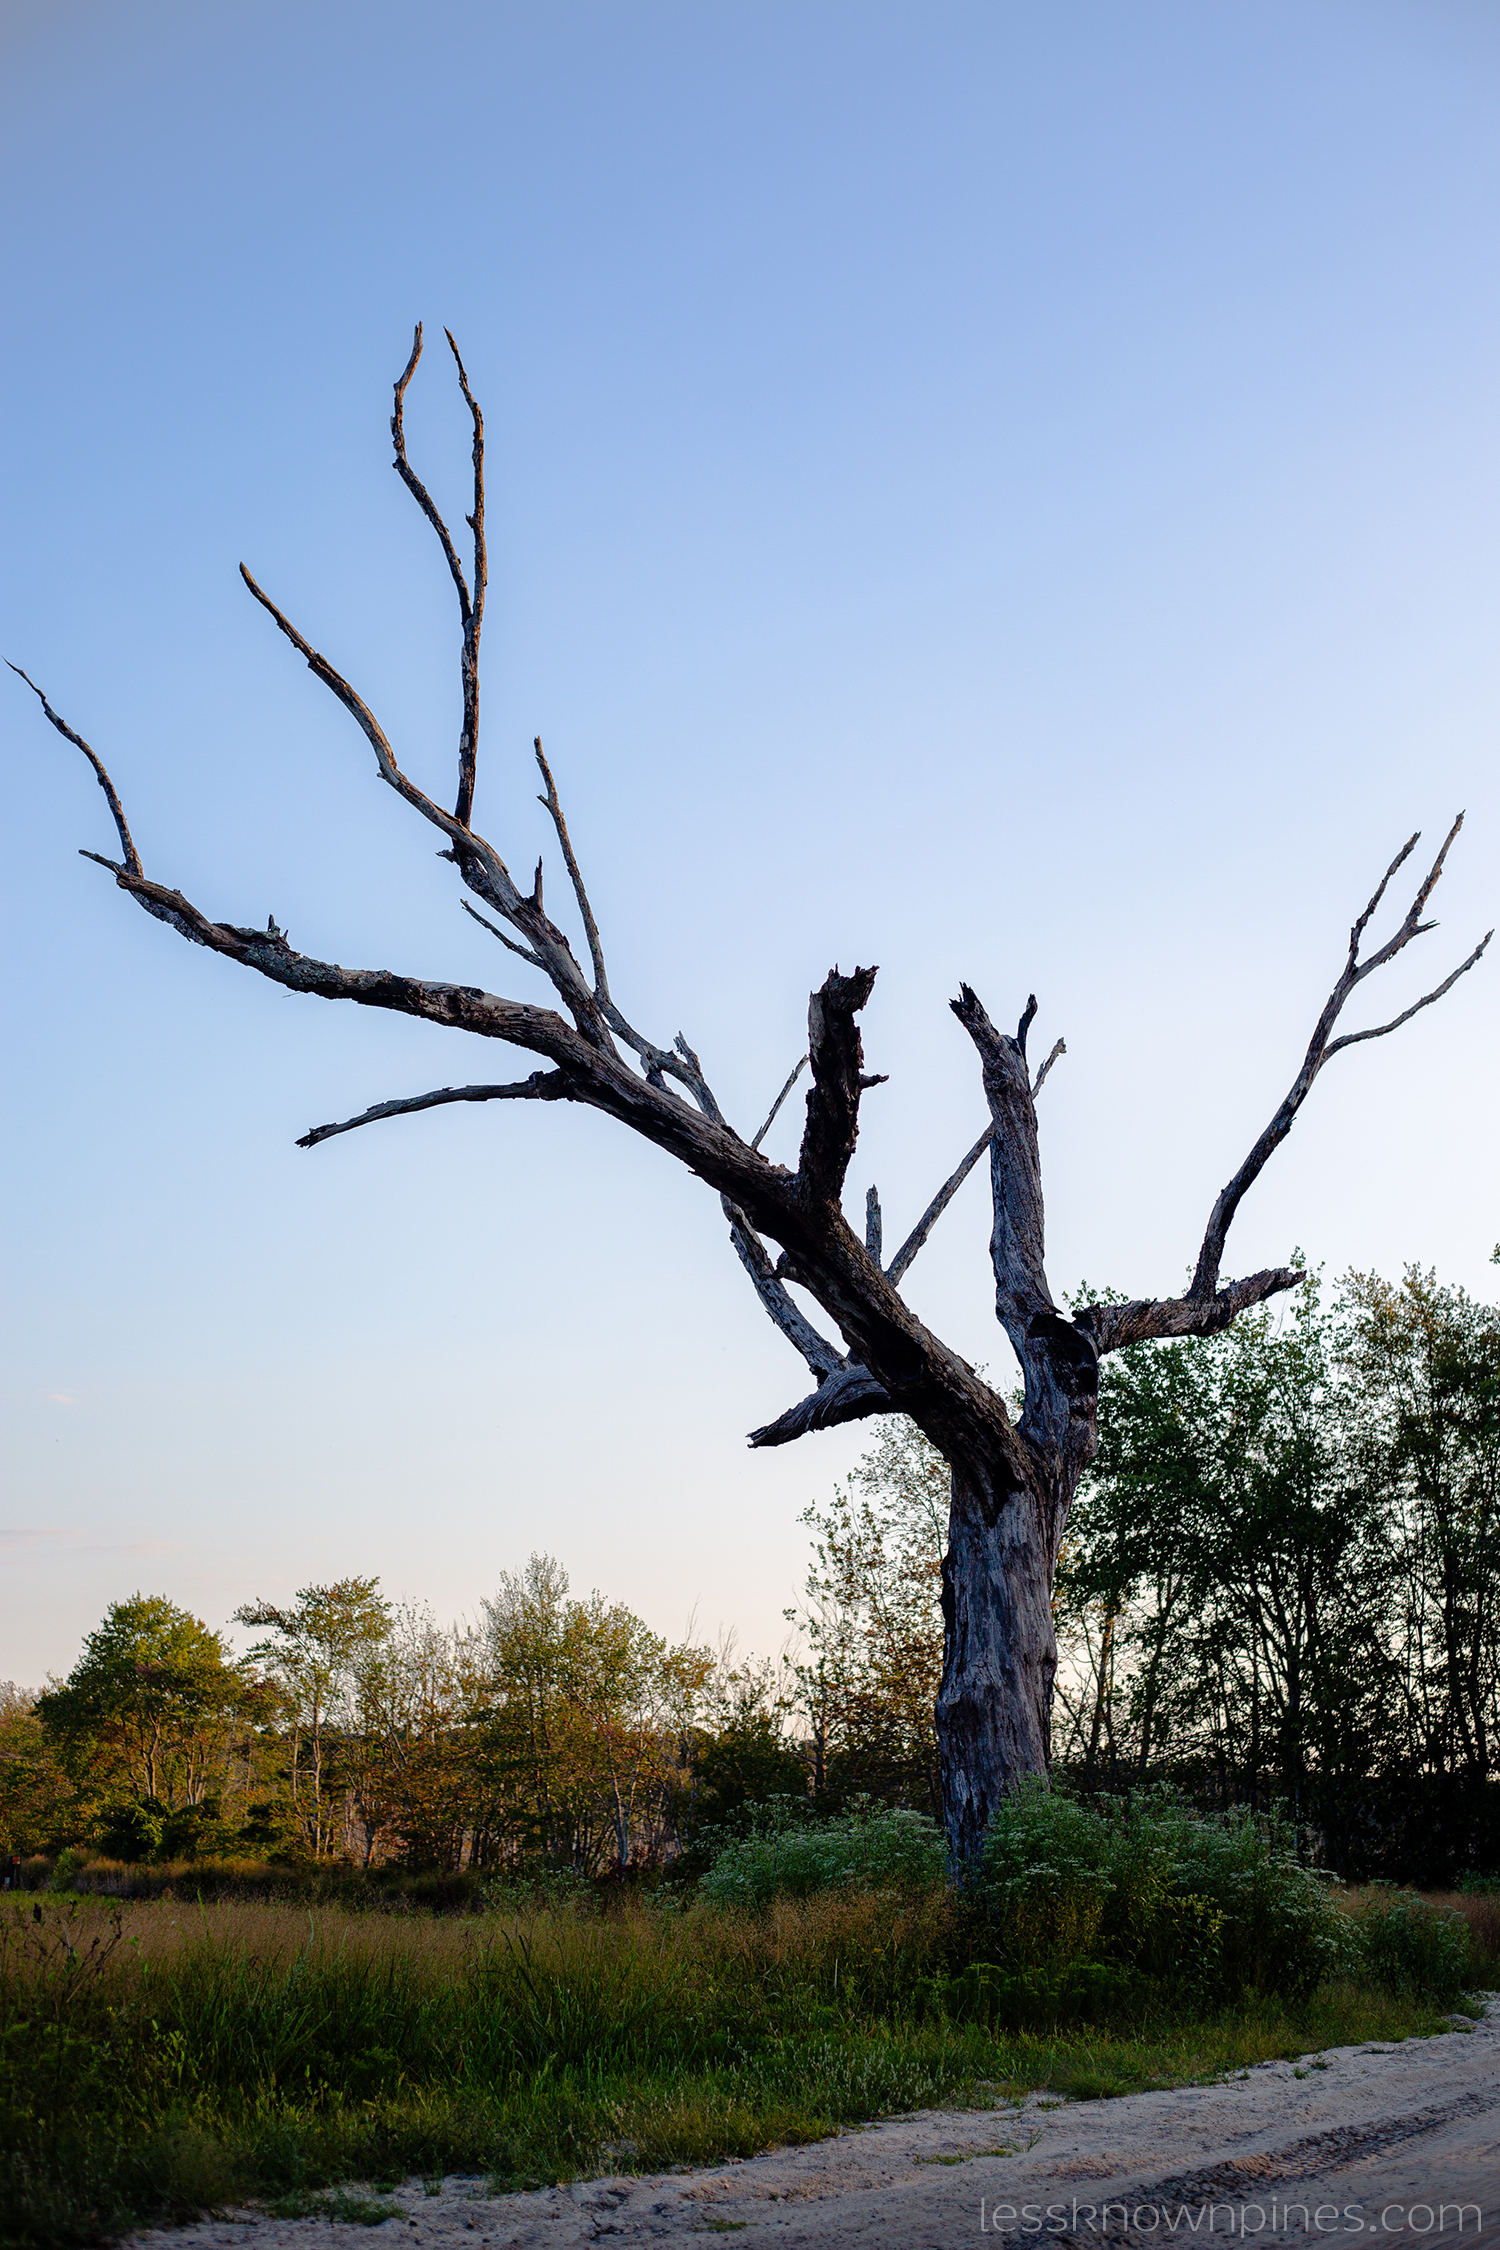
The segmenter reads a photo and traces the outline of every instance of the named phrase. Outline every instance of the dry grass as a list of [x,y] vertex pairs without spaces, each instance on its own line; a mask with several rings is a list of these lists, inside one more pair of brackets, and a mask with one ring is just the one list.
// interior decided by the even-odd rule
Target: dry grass
[[1500,1979],[1500,1893],[1430,1893],[1430,1904],[1458,1913],[1466,1924],[1480,1969],[1492,1979]]
[[945,1892],[908,1895],[826,1893],[753,1912],[712,1906],[502,1910],[463,1919],[257,1903],[19,1899],[0,1912],[0,2245],[30,2250],[93,2242],[145,2215],[183,2216],[206,2205],[419,2173],[472,2170],[514,2187],[566,2178],[599,2166],[708,2162],[825,2134],[855,2120],[937,2105],[982,2104],[1038,2086],[1089,2097],[1190,2080],[1323,2046],[1439,2028],[1434,2010],[1349,1987],[1324,1991],[1303,2007],[1267,2001],[1197,2015],[1141,1993],[1108,2026],[1015,2033],[957,2014],[950,2002],[979,1933]]

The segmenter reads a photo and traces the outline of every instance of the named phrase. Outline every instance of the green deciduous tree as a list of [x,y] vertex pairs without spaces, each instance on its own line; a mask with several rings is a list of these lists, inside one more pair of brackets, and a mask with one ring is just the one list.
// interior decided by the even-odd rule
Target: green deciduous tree
[[1500,1314],[1459,1288],[1441,1286],[1433,1272],[1412,1266],[1397,1287],[1370,1273],[1348,1275],[1344,1290],[1351,1318],[1347,1350],[1357,1407],[1360,1475],[1381,1508],[1390,1545],[1407,1756],[1430,1771],[1481,1780],[1493,1773],[1500,1748]]
[[1307,1282],[1286,1315],[1253,1314],[1222,1338],[1143,1346],[1118,1356],[1103,1379],[1100,1452],[1075,1509],[1057,1585],[1064,1645],[1062,1754],[1085,1786],[1119,1787],[1167,1773],[1216,1803],[1281,1801],[1318,1825],[1339,1864],[1439,1878],[1494,1852],[1500,1740],[1500,1320],[1493,1309],[1413,1268],[1399,1285],[1351,1273],[1330,1309]]
[[814,1558],[801,1611],[793,1613],[805,1636],[809,1656],[797,1669],[802,1699],[811,1719],[815,1789],[839,1798],[862,1793],[941,1815],[941,1778],[934,1710],[943,1666],[942,1560],[947,1538],[950,1476],[946,1462],[913,1423],[895,1418],[885,1422],[865,1459],[825,1506],[808,1508],[801,1520],[815,1533]]
[[358,1734],[362,1683],[380,1658],[390,1631],[390,1606],[378,1593],[379,1579],[353,1577],[331,1585],[303,1587],[290,1608],[254,1601],[235,1612],[235,1622],[271,1631],[251,1652],[252,1660],[263,1664],[278,1690],[287,1729],[288,1793],[293,1821],[305,1849],[316,1859],[348,1847],[350,1807],[350,1749]]
[[214,1809],[244,1766],[241,1736],[257,1700],[254,1684],[207,1625],[166,1598],[139,1594],[111,1606],[67,1678],[38,1696],[35,1709],[42,1728],[78,1792],[114,1830],[123,1849],[156,1849],[174,1824],[186,1838],[216,1817]]

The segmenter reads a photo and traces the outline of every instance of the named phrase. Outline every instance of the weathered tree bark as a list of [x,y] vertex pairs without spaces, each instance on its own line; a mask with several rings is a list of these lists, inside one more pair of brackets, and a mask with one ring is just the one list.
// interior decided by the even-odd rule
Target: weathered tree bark
[[[122,857],[89,853],[144,910],[182,935],[296,992],[402,1013],[521,1049],[546,1063],[527,1077],[443,1088],[377,1103],[350,1119],[313,1128],[299,1144],[310,1148],[360,1126],[448,1104],[518,1100],[579,1102],[616,1119],[688,1167],[719,1195],[734,1247],[765,1310],[805,1362],[816,1387],[749,1440],[765,1447],[877,1413],[906,1412],[952,1467],[950,1542],[944,1569],[945,1667],[937,1706],[947,1829],[957,1865],[971,1862],[997,1803],[1020,1776],[1047,1771],[1056,1650],[1051,1607],[1053,1573],[1070,1503],[1095,1447],[1099,1357],[1150,1338],[1212,1334],[1302,1276],[1282,1268],[1220,1283],[1225,1240],[1238,1204],[1290,1127],[1322,1064],[1342,1047],[1385,1034],[1443,995],[1483,954],[1488,937],[1436,988],[1387,1024],[1333,1038],[1334,1024],[1358,983],[1433,925],[1419,920],[1462,819],[1459,815],[1400,929],[1364,961],[1361,936],[1417,837],[1404,846],[1351,931],[1347,957],[1287,1098],[1214,1205],[1187,1295],[1058,1311],[1047,1280],[1036,1093],[1065,1047],[1059,1039],[1033,1082],[1025,1049],[1037,1002],[1029,998],[1014,1038],[997,1030],[969,986],[951,1006],[976,1048],[990,1121],[887,1264],[878,1194],[869,1191],[862,1239],[846,1220],[842,1201],[864,1093],[882,1079],[865,1071],[859,1022],[876,970],[831,971],[809,1001],[809,1047],[748,1142],[725,1119],[696,1054],[680,1033],[665,1047],[636,1031],[612,996],[601,938],[542,743],[534,744],[542,791],[586,945],[588,972],[544,906],[541,861],[528,894],[515,883],[501,854],[472,825],[479,728],[479,648],[486,578],[482,417],[450,335],[460,388],[473,425],[472,577],[405,451],[403,401],[421,354],[421,327],[394,393],[395,467],[435,531],[459,598],[462,711],[455,810],[450,814],[408,779],[372,710],[240,567],[247,587],[368,739],[380,778],[445,838],[442,855],[488,912],[460,902],[513,955],[547,980],[562,1011],[461,986],[326,963],[297,953],[272,918],[263,932],[218,923],[147,875],[106,767],[33,686],[48,720],[87,758],[106,797]],[[1014,1422],[999,1394],[913,1314],[898,1288],[953,1194],[989,1150],[996,1313],[1022,1368],[1025,1408]],[[797,1169],[769,1162],[760,1145],[804,1066],[812,1078]],[[839,1332],[843,1347],[819,1330],[786,1285],[803,1287]]]

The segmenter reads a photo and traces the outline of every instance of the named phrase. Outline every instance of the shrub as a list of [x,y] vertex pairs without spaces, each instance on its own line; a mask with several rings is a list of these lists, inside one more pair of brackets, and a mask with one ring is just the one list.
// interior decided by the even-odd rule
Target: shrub
[[1294,1832],[1280,1820],[1243,1813],[1204,1817],[1161,1794],[1083,1804],[1039,1781],[1018,1788],[992,1819],[983,1853],[980,1894],[1010,1961],[1051,1970],[1093,1955],[1122,1962],[1196,1995],[1235,1994],[1249,1987],[1297,1997],[1348,1963],[1349,1938],[1321,1880],[1297,1860]]
[[75,1878],[83,1863],[81,1855],[69,1846],[60,1852],[52,1869],[47,1888],[51,1891],[66,1893],[73,1887]]
[[1014,1961],[1047,1967],[1086,1958],[1097,1946],[1116,1881],[1118,1824],[1036,1779],[1017,1787],[993,1816],[984,1842],[979,1888],[984,1907],[997,1926],[1001,1949]]
[[1219,1916],[1220,1979],[1231,1996],[1248,1988],[1293,1997],[1306,1996],[1323,1980],[1352,1967],[1347,1926],[1332,1897],[1329,1880],[1298,1860],[1295,1830],[1277,1815],[1254,1815],[1243,1807],[1221,1816],[1199,1816],[1160,1798],[1143,1807],[1138,1816],[1160,1839],[1172,1857],[1174,1894],[1204,1900]]
[[1357,1966],[1367,1978],[1395,1996],[1435,2002],[1452,2001],[1461,1995],[1475,1968],[1469,1930],[1456,1912],[1425,1901],[1412,1892],[1380,1884],[1372,1886],[1354,1906],[1352,1921],[1358,1947]]
[[925,1887],[942,1882],[946,1866],[943,1836],[935,1821],[914,1812],[897,1808],[819,1824],[773,1827],[731,1843],[720,1850],[698,1886],[703,1897],[721,1904],[760,1906],[779,1895],[805,1897],[828,1889],[882,1889]]

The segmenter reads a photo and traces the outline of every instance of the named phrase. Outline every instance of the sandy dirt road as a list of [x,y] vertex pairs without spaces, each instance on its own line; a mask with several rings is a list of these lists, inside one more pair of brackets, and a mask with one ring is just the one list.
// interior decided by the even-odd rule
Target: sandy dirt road
[[929,2112],[852,2132],[827,2142],[694,2172],[603,2179],[530,2194],[484,2196],[481,2182],[450,2178],[436,2195],[414,2182],[389,2198],[398,2214],[366,2232],[319,2218],[280,2222],[247,2210],[180,2230],[135,2235],[129,2250],[299,2250],[400,2240],[419,2250],[548,2250],[592,2241],[623,2246],[742,2234],[748,2250],[950,2250],[950,2245],[1194,2241],[1345,2242],[1500,2246],[1500,1996],[1492,1995],[1484,2022],[1432,2039],[1331,2050],[1298,2063],[1273,2063],[1220,2082],[1110,2101],[1056,2102],[1043,2095],[989,2111]]

